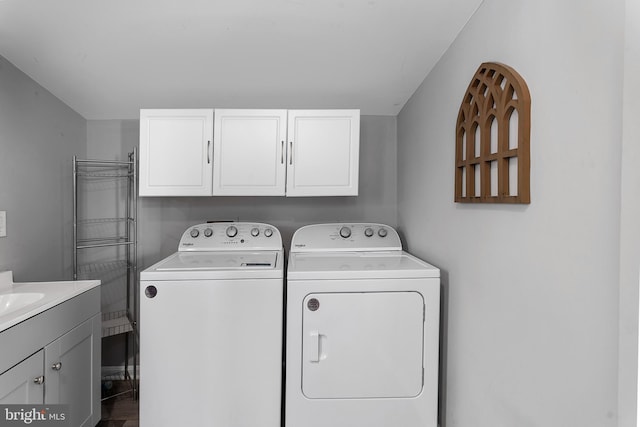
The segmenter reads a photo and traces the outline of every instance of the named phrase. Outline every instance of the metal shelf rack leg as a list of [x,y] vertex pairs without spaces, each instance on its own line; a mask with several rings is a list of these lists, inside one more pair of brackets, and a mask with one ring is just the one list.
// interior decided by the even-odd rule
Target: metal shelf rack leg
[[[103,323],[102,334],[103,338],[114,335],[125,334],[124,379],[130,382],[130,389],[107,397],[103,400],[130,392],[135,400],[138,396],[138,341],[137,298],[138,281],[137,260],[137,219],[138,215],[137,176],[137,153],[135,147],[126,161],[87,159],[79,159],[73,155],[73,280],[78,280],[81,275],[93,278],[97,275],[112,271],[125,270],[126,295],[124,297],[126,309],[103,313]],[[113,218],[80,218],[79,203],[81,197],[88,197],[89,194],[80,195],[79,184],[80,180],[87,180],[91,182],[117,181],[122,179],[126,180],[126,189],[124,197],[124,213]],[[98,262],[94,261],[83,265],[79,263],[80,253],[85,253],[93,249],[104,249],[113,247],[119,259]],[[81,228],[96,225],[112,224],[114,230],[113,235],[87,236],[86,228],[81,234]],[[129,356],[133,357],[132,376],[129,371]],[[122,202],[115,191],[114,203]]]

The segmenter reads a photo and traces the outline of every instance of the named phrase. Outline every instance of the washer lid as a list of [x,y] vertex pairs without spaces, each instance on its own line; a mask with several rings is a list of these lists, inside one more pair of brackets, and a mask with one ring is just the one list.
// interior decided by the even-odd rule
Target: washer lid
[[235,251],[217,251],[177,252],[145,270],[141,274],[141,280],[171,280],[245,278],[253,278],[262,277],[267,278],[283,276],[283,256],[282,251]]
[[227,270],[246,269],[272,269],[276,267],[277,253],[264,251],[260,252],[230,252],[217,251],[215,252],[179,252],[173,256],[168,258],[159,264],[155,270],[160,271]]
[[287,276],[289,280],[345,279],[388,278],[439,278],[441,273],[439,269],[403,251],[380,251],[376,252],[340,252],[294,253],[290,254]]

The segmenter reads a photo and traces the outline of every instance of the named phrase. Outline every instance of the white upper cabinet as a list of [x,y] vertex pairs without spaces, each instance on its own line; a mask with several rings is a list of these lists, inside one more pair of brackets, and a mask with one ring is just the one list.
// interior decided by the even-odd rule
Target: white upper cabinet
[[215,109],[213,169],[213,195],[229,195],[236,196],[247,195],[270,196],[285,196],[285,180],[286,134],[287,110]]
[[351,196],[358,195],[359,138],[360,116],[359,110],[288,110],[288,138],[287,185],[286,196]]
[[213,126],[213,109],[155,109],[140,111],[140,175],[139,192],[140,196],[203,196],[212,194],[212,158]]
[[208,196],[213,195],[244,196],[358,196],[359,139],[360,110],[286,110],[216,109],[214,126],[214,110],[210,109],[190,110],[141,110],[140,131],[140,196]]

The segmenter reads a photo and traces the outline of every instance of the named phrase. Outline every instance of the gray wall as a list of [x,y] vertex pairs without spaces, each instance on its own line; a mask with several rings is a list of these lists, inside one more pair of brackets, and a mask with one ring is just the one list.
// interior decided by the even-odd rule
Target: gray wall
[[[444,419],[446,427],[542,426],[549,427],[601,427],[617,425],[618,301],[624,1],[486,0],[398,116],[398,222],[412,252],[442,267],[444,291],[444,340],[443,387]],[[522,206],[454,204],[454,145],[456,117],[463,95],[480,62],[497,61],[513,66],[527,80],[532,96],[531,165],[531,205]]]
[[640,3],[636,0],[626,0],[625,65],[623,111],[623,118],[621,208],[620,279],[620,330],[618,390],[619,408],[619,427],[634,427],[638,426],[636,413],[637,409],[638,333],[638,294],[640,262],[640,170],[638,166],[640,162],[640,100]]
[[[176,251],[179,239],[184,231],[191,225],[209,220],[227,220],[260,221],[272,224],[280,229],[287,248],[294,231],[302,225],[319,222],[346,221],[365,221],[385,223],[395,227],[397,220],[396,178],[397,174],[396,145],[396,118],[387,116],[361,116],[360,166],[360,188],[358,197],[317,197],[313,198],[257,197],[148,197],[140,198],[139,217],[139,248],[141,269]],[[139,142],[139,122],[127,121],[88,121],[88,156],[94,158],[121,158]]]
[[82,156],[86,150],[86,122],[83,118],[5,59],[0,56],[0,210],[7,210],[7,237],[0,239],[0,270],[13,270],[15,281],[71,280],[72,251],[72,156],[76,154]]

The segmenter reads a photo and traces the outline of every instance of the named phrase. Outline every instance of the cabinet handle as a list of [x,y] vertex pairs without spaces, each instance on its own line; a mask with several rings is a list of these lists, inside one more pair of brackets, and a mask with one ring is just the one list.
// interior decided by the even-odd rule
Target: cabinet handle
[[290,141],[289,160],[289,164],[292,165],[293,157],[293,143],[294,142]]
[[207,163],[210,164],[211,162],[210,147],[211,149],[211,141],[208,141],[207,150]]
[[44,376],[41,376],[34,378],[33,382],[36,384],[41,385],[44,383],[45,378]]
[[62,367],[62,363],[61,362],[57,362],[52,365],[51,369],[55,371],[60,371]]
[[282,140],[281,143],[281,164],[284,164],[284,140]]

